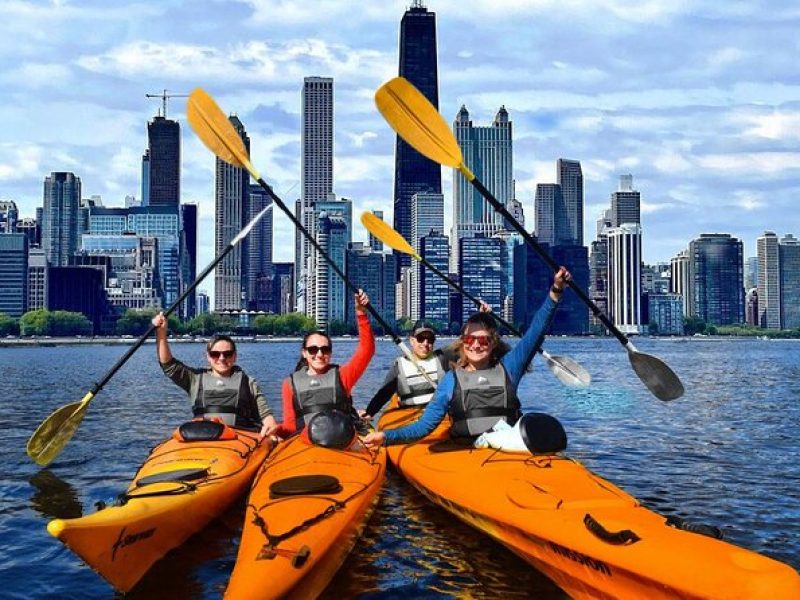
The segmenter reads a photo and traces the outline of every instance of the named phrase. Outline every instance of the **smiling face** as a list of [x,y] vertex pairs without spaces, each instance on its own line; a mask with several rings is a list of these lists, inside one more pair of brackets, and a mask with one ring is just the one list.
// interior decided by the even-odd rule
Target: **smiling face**
[[330,365],[332,350],[330,339],[321,334],[313,334],[306,339],[303,349],[301,352],[308,365],[309,372],[312,374],[322,374],[326,372]]
[[467,362],[468,368],[477,369],[482,369],[489,366],[492,353],[496,345],[496,343],[493,333],[480,323],[469,323],[461,337],[463,355]]
[[236,352],[230,342],[226,340],[218,340],[207,352],[207,360],[214,374],[220,376],[229,376],[236,362]]
[[409,338],[411,347],[416,357],[423,359],[427,358],[433,350],[433,348],[435,341],[435,337],[433,333],[429,331],[422,331],[415,336],[413,335]]

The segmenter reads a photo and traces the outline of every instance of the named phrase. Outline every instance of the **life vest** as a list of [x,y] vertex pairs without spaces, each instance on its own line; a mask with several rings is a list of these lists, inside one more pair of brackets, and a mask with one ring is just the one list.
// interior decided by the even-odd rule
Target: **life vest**
[[233,372],[229,377],[215,377],[210,370],[204,371],[200,377],[197,394],[193,406],[193,415],[202,417],[211,416],[220,418],[226,425],[247,428],[259,428],[261,424],[256,403],[250,389],[250,382],[248,376],[236,366]]
[[291,375],[290,380],[293,390],[296,419],[295,428],[299,430],[306,426],[313,416],[324,409],[333,408],[349,414],[351,409],[352,403],[341,381],[338,365],[332,365],[323,375],[309,375],[306,368],[302,368]]
[[397,390],[400,406],[409,406],[427,404],[432,398],[435,392],[435,388],[420,372],[419,367],[435,382],[440,381],[444,374],[444,370],[440,356],[433,352],[430,357],[425,359],[418,359],[417,364],[405,357],[398,357],[397,362],[398,375],[397,380]]
[[451,435],[459,437],[479,435],[489,430],[502,418],[512,426],[520,416],[520,404],[515,391],[502,364],[499,363],[492,368],[475,371],[467,371],[461,368],[455,369],[455,389],[449,411],[452,418]]

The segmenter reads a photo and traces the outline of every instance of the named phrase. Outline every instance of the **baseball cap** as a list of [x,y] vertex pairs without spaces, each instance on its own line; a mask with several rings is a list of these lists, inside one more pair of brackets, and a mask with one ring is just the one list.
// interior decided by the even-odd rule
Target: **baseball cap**
[[429,321],[423,320],[419,320],[414,323],[411,332],[410,336],[415,336],[423,332],[429,332],[435,335],[437,334],[433,326]]

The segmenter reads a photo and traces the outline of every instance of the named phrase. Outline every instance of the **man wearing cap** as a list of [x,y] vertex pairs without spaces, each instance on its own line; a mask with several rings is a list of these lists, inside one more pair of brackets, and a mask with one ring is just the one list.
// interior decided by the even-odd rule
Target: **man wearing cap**
[[421,368],[433,382],[437,382],[450,367],[450,361],[441,350],[433,350],[436,334],[431,322],[419,319],[414,325],[410,333],[409,339],[412,351],[417,359],[417,364],[403,356],[396,359],[392,364],[383,385],[371,400],[366,410],[361,413],[362,418],[369,419],[375,416],[392,397],[397,393],[400,406],[414,406],[429,403],[436,388],[420,373]]

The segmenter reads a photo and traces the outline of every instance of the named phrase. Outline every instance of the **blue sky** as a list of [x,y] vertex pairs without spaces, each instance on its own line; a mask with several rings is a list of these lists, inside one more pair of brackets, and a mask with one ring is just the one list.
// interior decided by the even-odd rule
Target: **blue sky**
[[[650,263],[669,259],[701,233],[730,233],[745,241],[745,255],[755,254],[755,238],[766,229],[800,235],[800,150],[799,6],[777,1],[531,0],[426,0],[427,8],[437,13],[441,112],[449,122],[464,103],[476,125],[489,125],[500,105],[506,106],[514,127],[514,170],[517,194],[531,225],[535,184],[555,181],[555,161],[560,157],[581,160],[585,179],[585,240],[594,239],[596,220],[623,173],[631,173],[643,199],[644,259]],[[165,89],[178,93],[204,86],[226,111],[238,114],[251,136],[253,163],[288,204],[299,194],[300,91],[304,75],[333,76],[335,88],[335,192],[354,200],[355,213],[378,208],[392,215],[394,135],[374,108],[372,96],[381,83],[397,74],[398,31],[406,2],[348,3],[330,0],[214,0],[139,2],[76,1],[26,2],[0,0],[0,131],[0,199],[14,199],[26,217],[42,202],[42,180],[51,171],[72,171],[82,178],[83,196],[101,195],[106,206],[122,205],[126,194],[140,196],[141,156],[146,144],[146,124],[161,103],[144,96]],[[198,142],[185,120],[185,98],[171,100],[167,115],[183,123],[182,201],[200,203],[200,268],[213,258],[213,156]],[[291,261],[294,235],[289,220],[276,213],[275,259]],[[451,218],[451,171],[444,171],[447,228]],[[355,239],[367,237],[358,224]]]

